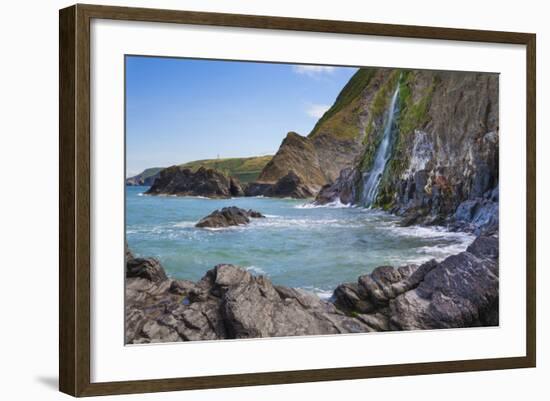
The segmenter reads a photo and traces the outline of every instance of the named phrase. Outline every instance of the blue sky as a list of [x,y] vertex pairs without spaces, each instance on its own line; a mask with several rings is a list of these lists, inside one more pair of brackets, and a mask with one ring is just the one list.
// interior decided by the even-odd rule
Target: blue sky
[[306,136],[356,70],[350,67],[330,67],[264,63],[130,56],[126,56],[126,148],[127,176],[134,175],[149,167],[162,167],[194,160],[221,157],[241,157],[274,154],[288,131],[294,131]]

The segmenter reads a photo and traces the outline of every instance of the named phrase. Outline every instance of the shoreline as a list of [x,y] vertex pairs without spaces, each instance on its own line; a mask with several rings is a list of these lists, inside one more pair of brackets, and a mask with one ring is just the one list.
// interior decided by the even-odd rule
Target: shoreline
[[[196,282],[169,278],[161,264],[153,258],[135,258],[127,249],[126,286],[126,343],[162,342],[303,335],[468,327],[498,325],[498,237],[478,236],[465,251],[448,257],[440,262],[430,261],[420,265],[380,266],[368,274],[360,275],[356,283],[340,283],[328,301],[306,290],[275,285],[263,275],[254,275],[239,266],[223,264],[208,270],[202,279]],[[465,309],[457,309],[457,305],[468,305]],[[457,280],[457,268],[462,272]]]

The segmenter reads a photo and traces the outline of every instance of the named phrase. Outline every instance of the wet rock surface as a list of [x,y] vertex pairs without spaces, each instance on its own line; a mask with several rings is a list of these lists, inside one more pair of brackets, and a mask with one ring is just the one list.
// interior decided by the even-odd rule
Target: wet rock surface
[[243,225],[250,223],[250,218],[266,218],[261,213],[253,210],[247,210],[233,206],[229,207],[225,207],[219,210],[216,210],[209,215],[200,220],[195,226],[201,228],[216,228]]
[[203,167],[201,167],[195,171],[178,166],[172,166],[161,171],[151,187],[145,194],[152,195],[200,196],[215,198],[229,198],[233,196],[243,196],[244,192],[238,180],[234,177],[228,176],[217,170]]
[[419,265],[409,265],[396,268],[389,266],[378,267],[371,273],[359,277],[356,283],[345,283],[337,287],[330,302],[326,301],[307,291],[274,285],[265,276],[255,276],[240,267],[229,265],[219,265],[208,271],[200,281],[175,280],[167,277],[159,263],[153,259],[134,258],[131,253],[127,253],[126,302],[126,343],[139,343],[223,339],[370,332],[375,331],[452,328],[498,325],[498,238],[491,236],[479,236],[465,251],[447,258],[440,263],[432,261]]

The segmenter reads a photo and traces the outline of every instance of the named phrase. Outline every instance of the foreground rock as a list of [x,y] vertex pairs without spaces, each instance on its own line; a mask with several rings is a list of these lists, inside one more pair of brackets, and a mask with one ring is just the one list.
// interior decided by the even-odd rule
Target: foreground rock
[[498,238],[480,236],[463,252],[449,257],[440,263],[431,261],[418,266],[414,265],[404,266],[397,269],[389,266],[379,267],[370,274],[359,277],[357,283],[344,284],[338,287],[334,294],[335,303],[340,309],[353,313],[381,330],[404,330],[452,328],[499,325],[498,301],[499,297],[498,256]]
[[226,175],[219,171],[209,168],[201,167],[195,171],[179,166],[172,166],[161,171],[151,187],[145,194],[152,195],[201,196],[215,198],[227,198],[235,196],[243,196],[244,193],[239,182],[236,178]]
[[331,302],[325,301],[306,291],[273,285],[266,277],[252,275],[242,268],[231,265],[219,265],[209,271],[198,283],[167,278],[159,263],[153,259],[136,259],[127,251],[126,306],[126,343],[139,343],[286,336],[368,332],[376,331],[451,328],[499,325],[498,296],[498,238],[480,236],[463,252],[449,257],[440,263],[432,261],[419,266],[412,265],[395,268],[388,266],[379,267],[371,273],[360,277],[356,283],[341,284],[335,291]]
[[368,331],[369,327],[362,322],[338,310],[333,304],[320,300],[317,296],[302,290],[275,286],[263,276],[256,277],[241,268],[231,265],[219,265],[209,271],[198,283],[182,280],[160,279],[156,275],[149,278],[132,276],[126,278],[126,343],[139,343],[246,338],[347,333],[356,333]]
[[234,206],[230,207],[225,207],[220,210],[216,210],[209,215],[200,220],[195,226],[202,228],[214,228],[234,226],[247,224],[250,222],[250,218],[265,218],[265,216],[258,212],[253,210],[246,210]]

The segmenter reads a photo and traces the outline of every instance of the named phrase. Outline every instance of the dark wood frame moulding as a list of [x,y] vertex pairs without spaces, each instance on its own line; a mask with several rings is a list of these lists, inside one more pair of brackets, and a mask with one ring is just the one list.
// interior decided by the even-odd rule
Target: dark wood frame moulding
[[[60,87],[59,120],[60,127],[59,214],[60,233],[59,242],[59,391],[75,396],[85,396],[166,391],[337,380],[534,367],[536,363],[536,268],[535,264],[536,240],[535,228],[536,206],[536,34],[356,22],[166,10],[77,4],[61,10],[59,16],[59,55],[60,59],[59,82]],[[367,35],[526,45],[527,97],[527,155],[526,300],[526,356],[516,357],[324,369],[145,380],[90,383],[90,101],[90,22],[92,18],[118,20],[155,22],[234,27]]]

